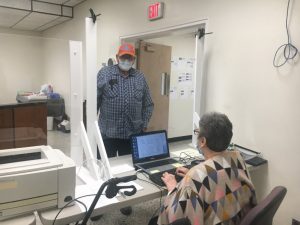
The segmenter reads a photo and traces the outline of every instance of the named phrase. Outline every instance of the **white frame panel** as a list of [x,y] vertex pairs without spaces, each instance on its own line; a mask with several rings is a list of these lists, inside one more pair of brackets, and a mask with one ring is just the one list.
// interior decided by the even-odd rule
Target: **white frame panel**
[[152,31],[148,31],[135,34],[120,36],[120,41],[121,43],[125,41],[130,42],[134,42],[138,40],[148,39],[155,38],[172,35],[176,35],[195,32],[195,40],[196,44],[195,53],[195,62],[194,89],[193,114],[192,140],[192,144],[195,148],[197,144],[197,137],[193,134],[193,130],[199,126],[199,121],[201,117],[205,111],[205,92],[206,92],[204,84],[206,80],[206,75],[204,74],[205,68],[205,58],[206,54],[205,43],[205,34],[200,40],[197,31],[199,28],[203,28],[208,29],[208,19],[202,19],[204,20],[199,20],[174,26],[163,28],[156,30]]

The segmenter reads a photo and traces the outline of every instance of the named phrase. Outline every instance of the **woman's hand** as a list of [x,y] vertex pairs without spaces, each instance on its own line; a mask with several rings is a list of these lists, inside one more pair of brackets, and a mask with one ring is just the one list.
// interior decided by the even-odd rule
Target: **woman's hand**
[[190,170],[184,167],[180,167],[176,169],[176,174],[182,177],[184,177],[188,172]]
[[165,172],[161,178],[165,184],[169,192],[170,191],[171,191],[176,187],[177,183],[177,182],[174,175],[172,174],[167,173],[169,172]]

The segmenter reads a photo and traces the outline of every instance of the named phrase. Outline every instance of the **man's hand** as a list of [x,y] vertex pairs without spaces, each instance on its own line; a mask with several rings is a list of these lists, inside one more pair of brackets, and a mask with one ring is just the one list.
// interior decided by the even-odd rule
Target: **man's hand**
[[144,132],[148,131],[147,130],[147,127],[145,127],[141,130]]
[[177,182],[174,175],[172,174],[167,173],[169,172],[165,172],[161,178],[165,184],[169,192],[170,191],[171,191],[176,187],[177,183]]
[[188,172],[190,170],[184,167],[180,167],[176,169],[176,174],[182,177],[184,177]]

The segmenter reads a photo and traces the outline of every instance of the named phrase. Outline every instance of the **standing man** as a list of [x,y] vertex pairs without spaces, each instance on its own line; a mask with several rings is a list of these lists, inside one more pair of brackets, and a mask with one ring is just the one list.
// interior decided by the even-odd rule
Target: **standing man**
[[148,123],[151,117],[154,105],[150,95],[149,88],[147,84],[143,73],[133,68],[132,67],[136,58],[134,46],[125,42],[119,48],[118,54],[116,56],[118,64],[102,68],[97,75],[97,109],[100,109],[99,125],[101,132],[108,157],[115,157],[117,154],[122,155],[131,154],[131,148],[129,139],[130,135],[139,133],[146,131]]

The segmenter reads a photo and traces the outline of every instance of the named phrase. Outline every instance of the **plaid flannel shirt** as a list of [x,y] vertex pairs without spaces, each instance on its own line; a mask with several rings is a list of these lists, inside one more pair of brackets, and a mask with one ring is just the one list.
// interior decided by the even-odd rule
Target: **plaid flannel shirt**
[[147,84],[143,73],[133,68],[129,70],[129,76],[127,77],[122,76],[117,64],[112,66],[105,67],[100,70],[97,76],[97,108],[100,109],[99,125],[102,135],[112,138],[128,139],[130,135],[140,133],[144,127],[146,128],[151,117],[154,105],[150,95],[149,88]]

